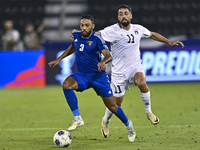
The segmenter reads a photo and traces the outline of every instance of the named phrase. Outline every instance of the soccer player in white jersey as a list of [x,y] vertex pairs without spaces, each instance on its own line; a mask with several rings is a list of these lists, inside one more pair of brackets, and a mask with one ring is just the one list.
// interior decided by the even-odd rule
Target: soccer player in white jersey
[[[172,42],[158,33],[149,31],[148,29],[140,25],[136,24],[131,24],[132,12],[131,8],[127,5],[121,5],[118,9],[118,17],[119,23],[109,26],[98,32],[106,42],[107,41],[111,43],[111,50],[113,57],[111,69],[111,86],[116,103],[120,107],[126,90],[129,90],[128,83],[135,83],[140,90],[141,97],[143,101],[145,107],[145,111],[148,119],[155,125],[159,123],[159,118],[152,113],[151,106],[150,91],[146,83],[146,79],[142,65],[142,61],[140,57],[140,42],[141,38],[151,38],[154,40],[162,42],[167,44],[171,46],[176,46],[180,45],[184,47],[183,43],[179,41]],[[112,116],[112,112],[106,108],[106,112],[102,119],[101,129],[102,135],[106,138],[109,134],[109,123]],[[73,30],[71,34],[71,39],[73,39],[72,33],[76,30]]]
[[[132,15],[132,11],[130,7],[126,5],[121,5],[118,9],[118,17],[119,23],[109,26],[99,31],[103,39],[111,43],[111,50],[113,57],[111,71],[111,86],[115,100],[118,106],[121,106],[122,101],[126,90],[129,90],[128,83],[135,83],[140,90],[141,97],[144,103],[146,113],[147,117],[154,125],[159,123],[159,118],[155,116],[152,112],[151,108],[150,91],[147,85],[145,76],[141,61],[140,54],[140,42],[141,38],[151,38],[154,40],[162,42],[167,44],[171,46],[176,46],[180,45],[184,47],[183,43],[179,41],[172,42],[166,38],[155,32],[151,32],[146,28],[140,25],[136,24],[131,24]],[[102,119],[101,129],[102,135],[106,138],[109,134],[109,124],[112,113],[108,108],[105,113]]]

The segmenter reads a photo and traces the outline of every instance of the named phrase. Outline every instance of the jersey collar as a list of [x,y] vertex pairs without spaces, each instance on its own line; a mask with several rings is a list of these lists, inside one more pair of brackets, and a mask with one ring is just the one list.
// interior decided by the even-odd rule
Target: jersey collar
[[83,39],[88,39],[93,36],[94,36],[95,31],[93,30],[92,34],[90,35],[92,36],[90,36],[86,38],[84,38],[81,34],[81,36]]
[[[120,29],[124,30],[122,27],[121,27],[119,23],[116,24],[118,25]],[[130,25],[130,29],[129,30],[125,30],[126,31],[132,30],[131,29],[133,25],[131,23]]]

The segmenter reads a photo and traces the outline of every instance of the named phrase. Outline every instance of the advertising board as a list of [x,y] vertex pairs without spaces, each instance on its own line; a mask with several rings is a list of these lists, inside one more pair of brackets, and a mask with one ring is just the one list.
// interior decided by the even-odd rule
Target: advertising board
[[29,51],[20,52],[16,52],[8,51],[0,52],[0,87],[8,88],[23,87],[43,87],[46,85],[45,68],[45,54],[44,50],[31,50]]
[[146,75],[146,78],[147,82],[164,82],[185,81],[200,81],[200,47],[196,46],[190,46],[182,49],[177,47],[170,47],[155,49],[147,49],[140,51],[143,53],[141,53],[144,71]]

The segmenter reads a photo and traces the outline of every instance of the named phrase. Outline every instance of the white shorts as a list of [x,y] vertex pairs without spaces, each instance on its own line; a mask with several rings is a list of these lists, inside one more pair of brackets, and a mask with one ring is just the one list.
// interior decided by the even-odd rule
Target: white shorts
[[133,67],[126,70],[129,70],[123,73],[112,73],[111,76],[111,88],[113,92],[113,95],[116,97],[120,97],[124,95],[126,90],[129,90],[130,89],[128,85],[130,83],[134,83],[134,77],[137,72],[142,72],[144,73],[143,67],[141,63],[142,62],[138,63],[136,63],[138,64]]

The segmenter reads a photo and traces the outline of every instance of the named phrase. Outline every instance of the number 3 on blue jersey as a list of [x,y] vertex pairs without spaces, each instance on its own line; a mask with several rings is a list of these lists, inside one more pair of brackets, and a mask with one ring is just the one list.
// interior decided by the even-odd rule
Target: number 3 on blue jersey
[[83,51],[84,47],[84,44],[80,44],[80,46],[79,51]]

